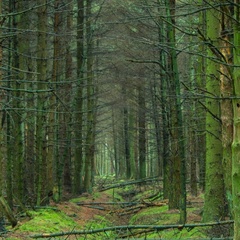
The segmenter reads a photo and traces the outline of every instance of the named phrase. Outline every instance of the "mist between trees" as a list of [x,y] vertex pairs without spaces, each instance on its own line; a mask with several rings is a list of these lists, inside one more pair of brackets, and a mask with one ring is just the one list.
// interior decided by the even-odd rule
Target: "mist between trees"
[[[154,176],[162,176],[164,197],[169,199],[169,208],[180,208],[180,223],[186,222],[186,199],[187,191],[194,196],[204,192],[205,198],[203,221],[207,222],[229,218],[234,219],[234,239],[240,239],[240,187],[240,73],[239,69],[240,57],[239,1],[165,0],[101,0],[63,1],[65,0],[7,1],[3,0],[0,4],[0,54],[1,152],[1,171],[0,180],[1,194],[6,198],[9,205],[13,206],[13,194],[24,204],[45,205],[49,193],[53,192],[55,201],[60,201],[65,190],[76,194],[93,191],[95,175],[115,175],[116,178],[137,179]],[[191,183],[186,187],[186,180]]]

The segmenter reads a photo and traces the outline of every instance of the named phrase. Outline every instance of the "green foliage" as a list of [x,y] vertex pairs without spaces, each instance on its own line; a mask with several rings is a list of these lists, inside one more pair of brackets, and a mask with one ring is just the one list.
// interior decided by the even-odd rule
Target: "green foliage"
[[76,227],[76,223],[69,217],[67,216],[63,213],[48,209],[49,210],[43,209],[45,210],[40,210],[35,212],[31,212],[33,217],[34,218],[19,227],[19,230],[23,232],[27,231],[28,232],[37,233],[42,232],[46,232],[51,233],[49,232],[68,231],[73,229]]

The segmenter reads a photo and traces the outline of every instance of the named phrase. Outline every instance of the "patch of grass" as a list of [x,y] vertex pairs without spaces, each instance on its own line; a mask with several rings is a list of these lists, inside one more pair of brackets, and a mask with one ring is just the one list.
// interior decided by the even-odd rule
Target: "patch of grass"
[[27,231],[28,232],[34,233],[49,232],[47,233],[62,231],[66,231],[71,230],[75,228],[76,224],[71,218],[67,216],[63,213],[48,209],[49,210],[45,210],[43,209],[35,212],[31,212],[34,218],[29,221],[18,227],[19,230],[23,232]]

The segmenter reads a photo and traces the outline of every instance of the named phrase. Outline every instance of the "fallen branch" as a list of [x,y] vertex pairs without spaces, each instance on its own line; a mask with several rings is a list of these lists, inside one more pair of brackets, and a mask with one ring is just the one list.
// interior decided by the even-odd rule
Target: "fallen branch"
[[86,205],[87,208],[90,208],[104,211],[107,210],[103,207],[97,206]]
[[102,185],[101,188],[99,190],[100,192],[103,191],[115,188],[123,187],[128,185],[132,185],[141,183],[154,181],[159,180],[157,181],[162,181],[162,179],[161,179],[157,176],[158,177],[154,177],[142,179],[130,181],[119,183],[104,187]]
[[221,225],[232,224],[235,222],[232,220],[227,220],[229,221],[214,222],[206,223],[186,224],[180,225],[182,224],[168,225],[160,225],[162,226],[156,225],[129,225],[119,226],[109,227],[98,229],[85,230],[77,231],[60,232],[54,233],[46,233],[31,235],[29,237],[34,239],[39,238],[47,238],[63,236],[78,235],[94,234],[97,233],[111,231],[127,230],[136,229],[146,229],[154,231],[162,231],[168,229],[175,229],[173,228],[180,230],[180,231],[185,228],[192,229],[196,227],[201,227],[212,226]]
[[139,202],[77,202],[79,203],[75,203],[80,206],[89,205],[125,205],[130,206],[135,205],[141,203]]

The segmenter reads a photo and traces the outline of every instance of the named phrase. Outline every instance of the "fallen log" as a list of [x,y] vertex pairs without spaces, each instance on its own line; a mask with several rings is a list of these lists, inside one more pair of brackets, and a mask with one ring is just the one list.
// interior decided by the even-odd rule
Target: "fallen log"
[[31,235],[28,237],[36,239],[39,238],[48,238],[64,236],[77,235],[83,235],[92,234],[110,231],[128,230],[137,229],[146,229],[154,231],[162,231],[168,229],[177,229],[181,230],[184,228],[192,229],[196,227],[201,227],[221,225],[232,224],[235,222],[232,220],[227,220],[229,221],[213,222],[205,223],[185,224],[162,225],[129,225],[117,226],[109,227],[98,229],[85,230],[77,231],[60,232],[52,233],[46,233]]
[[127,205],[131,206],[134,205],[141,203],[142,202],[77,202],[79,203],[75,203],[80,206],[89,205]]
[[111,189],[116,188],[122,187],[130,185],[138,184],[146,182],[157,181],[162,181],[162,178],[161,180],[158,176],[156,177],[147,178],[135,180],[119,183],[104,187],[105,186],[100,186],[99,190],[100,192],[103,191]]

